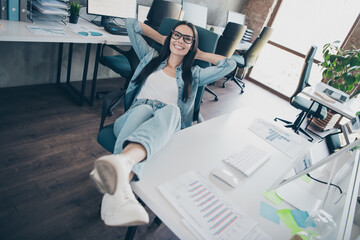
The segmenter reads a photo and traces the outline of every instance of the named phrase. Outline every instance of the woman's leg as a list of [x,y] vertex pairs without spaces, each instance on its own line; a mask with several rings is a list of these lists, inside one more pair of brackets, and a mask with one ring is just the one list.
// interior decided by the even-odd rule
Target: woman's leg
[[117,139],[115,145],[113,154],[118,154],[122,152],[125,139],[129,136],[142,124],[151,118],[155,114],[151,106],[144,104],[142,104],[129,109],[123,116],[122,116],[117,119],[114,124],[114,133]]
[[147,161],[142,161],[150,157],[164,146],[168,142],[175,132],[179,131],[181,127],[181,118],[180,111],[178,107],[174,105],[167,105],[162,108],[155,111],[154,116],[147,121],[140,125],[124,142],[125,150],[128,145],[132,143],[137,143],[144,147],[146,151],[146,158],[142,159],[137,159],[132,171],[139,177],[143,166]]
[[[137,127],[126,127],[124,132],[119,131],[118,139],[122,138],[121,134],[130,133],[126,140],[117,142],[117,148],[121,149],[121,143],[123,143],[124,150],[120,150],[121,154],[110,155],[99,158],[95,163],[94,173],[92,177],[98,185],[98,188],[105,193],[102,204],[101,215],[105,224],[115,226],[136,225],[143,224],[148,222],[148,216],[146,212],[136,199],[130,187],[129,181],[132,177],[131,170],[139,174],[142,167],[140,164],[145,159],[165,145],[173,134],[180,129],[180,112],[177,106],[172,105],[168,105],[160,109],[155,109],[155,115]],[[129,122],[130,116],[128,116],[125,122]]]

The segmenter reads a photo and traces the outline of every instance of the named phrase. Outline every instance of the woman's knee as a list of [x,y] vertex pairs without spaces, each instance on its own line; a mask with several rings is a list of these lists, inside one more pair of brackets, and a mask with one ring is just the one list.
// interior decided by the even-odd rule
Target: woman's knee
[[167,115],[173,117],[173,118],[177,118],[180,119],[181,115],[179,107],[175,105],[171,104],[167,105],[162,109],[165,111],[166,111]]
[[114,132],[115,136],[119,136],[118,135],[126,122],[129,121],[133,123],[137,121],[143,122],[153,116],[153,112],[152,108],[148,105],[142,104],[130,109],[117,119],[114,124]]

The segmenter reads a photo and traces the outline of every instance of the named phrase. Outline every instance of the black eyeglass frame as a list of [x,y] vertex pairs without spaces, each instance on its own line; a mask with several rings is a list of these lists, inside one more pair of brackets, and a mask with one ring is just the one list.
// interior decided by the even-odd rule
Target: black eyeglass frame
[[[195,39],[195,37],[194,36],[186,35],[183,34],[177,31],[173,30],[171,30],[171,37],[175,40],[177,40],[181,38],[182,37],[185,43],[188,44],[192,44]],[[191,38],[191,42],[187,42],[184,37],[188,37]],[[180,35],[180,37],[179,38],[175,38],[174,35],[174,33],[176,33]]]

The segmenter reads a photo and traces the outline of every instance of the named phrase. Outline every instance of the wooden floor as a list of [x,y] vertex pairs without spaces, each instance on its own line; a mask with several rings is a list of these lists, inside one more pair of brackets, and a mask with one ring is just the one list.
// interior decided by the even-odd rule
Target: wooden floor
[[[96,101],[93,107],[85,106],[80,107],[76,105],[63,89],[54,84],[0,89],[0,239],[124,239],[126,228],[120,227],[108,227],[104,225],[99,216],[99,209],[102,196],[92,185],[88,175],[96,158],[108,153],[97,144],[96,137],[98,129],[101,106],[101,100]],[[221,81],[214,86],[210,86],[219,94],[219,102],[214,102],[208,93],[204,93],[204,101],[201,108],[202,115],[206,120],[231,111],[240,107],[254,105],[256,101],[264,101],[263,97],[270,95],[253,84],[247,83],[244,95],[239,95],[239,90],[234,83],[229,83],[225,89],[220,88]],[[151,224],[138,228],[135,239],[177,239],[165,225]],[[107,80],[98,82],[98,90],[113,89],[118,86],[118,81]],[[276,101],[291,109],[286,101],[270,96]],[[152,220],[154,215],[147,209]],[[115,116],[108,121],[114,121]],[[118,111],[116,116],[122,112]]]

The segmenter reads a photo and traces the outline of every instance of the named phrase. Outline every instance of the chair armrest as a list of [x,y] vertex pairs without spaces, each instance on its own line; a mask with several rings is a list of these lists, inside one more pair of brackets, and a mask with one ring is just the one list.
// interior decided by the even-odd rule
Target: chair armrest
[[111,109],[116,106],[125,95],[125,90],[120,90],[122,91],[116,91],[108,93],[105,97],[104,95],[102,107],[101,118],[100,124],[99,131],[104,127],[104,123],[107,116]]

